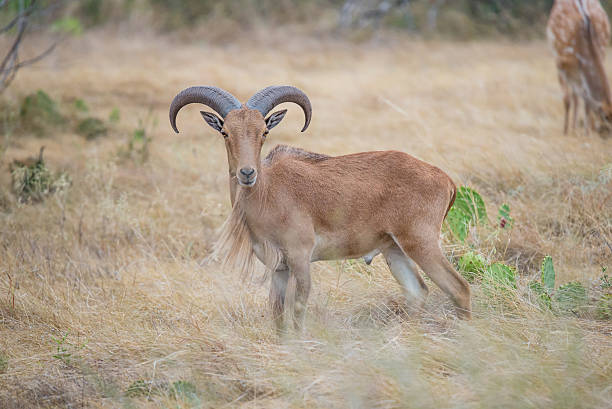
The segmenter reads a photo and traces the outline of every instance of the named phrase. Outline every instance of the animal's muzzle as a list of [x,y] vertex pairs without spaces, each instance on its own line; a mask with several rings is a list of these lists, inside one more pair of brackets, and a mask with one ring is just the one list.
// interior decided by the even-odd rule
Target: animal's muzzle
[[245,186],[251,186],[255,183],[257,176],[257,172],[254,168],[250,167],[245,167],[241,168],[238,174],[238,180],[240,185]]

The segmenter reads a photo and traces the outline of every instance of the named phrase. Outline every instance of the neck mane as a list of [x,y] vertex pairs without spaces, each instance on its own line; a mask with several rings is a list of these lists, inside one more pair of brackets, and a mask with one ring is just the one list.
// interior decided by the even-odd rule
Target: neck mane
[[[247,207],[258,206],[260,211],[265,210],[265,187],[260,177],[253,188],[245,188],[238,185],[236,178],[230,175],[230,194],[232,202],[232,210],[220,229],[217,240],[214,244],[212,252],[208,259],[221,261],[223,271],[233,270],[241,271],[244,278],[251,277],[255,274],[257,265],[256,260],[263,257],[263,263],[268,270],[275,270],[280,264],[283,256],[269,240],[259,237],[255,237],[248,224],[247,215]],[[256,256],[253,248],[256,243],[261,250]]]

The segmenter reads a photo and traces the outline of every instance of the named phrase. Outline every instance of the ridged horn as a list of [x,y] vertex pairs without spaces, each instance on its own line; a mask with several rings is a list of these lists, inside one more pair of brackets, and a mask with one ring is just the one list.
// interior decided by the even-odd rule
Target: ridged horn
[[250,98],[246,104],[247,108],[255,109],[261,112],[264,117],[277,105],[286,102],[292,102],[297,104],[303,109],[305,116],[305,123],[303,129],[300,131],[304,132],[308,127],[311,119],[312,111],[311,103],[305,93],[298,89],[292,86],[270,86],[259,91]]
[[217,87],[207,86],[195,86],[185,89],[175,96],[170,106],[169,115],[171,125],[175,132],[179,132],[176,125],[176,118],[179,111],[183,106],[192,103],[200,103],[208,106],[217,112],[223,119],[232,110],[241,108],[241,103],[233,95],[226,91]]

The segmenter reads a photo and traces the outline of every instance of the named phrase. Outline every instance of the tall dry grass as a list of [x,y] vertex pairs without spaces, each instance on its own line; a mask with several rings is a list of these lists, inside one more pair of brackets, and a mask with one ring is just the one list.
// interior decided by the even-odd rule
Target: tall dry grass
[[[40,87],[66,105],[82,97],[95,115],[105,119],[114,107],[120,107],[121,119],[108,136],[89,142],[67,130],[50,131],[43,139],[17,132],[8,135],[0,179],[5,204],[0,216],[0,406],[7,408],[56,407],[220,407],[482,408],[502,407],[606,408],[612,400],[612,324],[591,314],[566,315],[543,311],[526,293],[526,283],[537,276],[542,256],[552,254],[559,284],[576,279],[591,288],[605,266],[611,267],[612,254],[604,242],[612,243],[612,140],[582,135],[562,136],[562,105],[552,60],[544,43],[523,44],[418,42],[400,38],[358,45],[330,40],[292,39],[286,33],[268,32],[265,43],[247,42],[220,47],[200,41],[185,45],[154,37],[127,39],[100,32],[74,41],[36,67],[22,71],[6,97],[11,102]],[[216,230],[230,210],[223,142],[201,120],[195,106],[184,109],[179,118],[180,135],[173,134],[167,123],[167,106],[176,92],[189,85],[210,84],[222,87],[244,100],[265,85],[286,83],[300,87],[310,95],[315,113],[308,133],[298,134],[302,114],[295,107],[271,134],[265,151],[282,142],[329,154],[398,148],[444,168],[458,184],[469,184],[482,193],[494,221],[496,206],[508,202],[515,220],[512,232],[476,231],[468,243],[491,260],[502,260],[519,268],[518,290],[490,295],[474,284],[474,320],[457,322],[451,305],[434,284],[425,310],[415,315],[405,311],[400,291],[380,257],[370,267],[359,261],[314,263],[312,270],[314,287],[309,302],[305,332],[277,339],[267,312],[267,288],[254,279],[244,284],[240,271],[221,273],[218,266],[200,264],[212,248]],[[48,166],[71,174],[72,187],[38,205],[19,205],[9,192],[8,161],[36,153],[44,143]],[[142,164],[116,154],[149,110],[156,119],[146,130],[153,139],[149,161]],[[449,256],[455,257],[469,248],[443,236]]]

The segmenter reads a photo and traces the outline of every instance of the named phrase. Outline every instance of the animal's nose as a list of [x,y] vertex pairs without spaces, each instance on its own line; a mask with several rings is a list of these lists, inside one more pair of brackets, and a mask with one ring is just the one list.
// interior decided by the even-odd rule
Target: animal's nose
[[245,167],[240,169],[240,173],[244,176],[248,178],[252,176],[255,172],[255,169],[250,167]]

